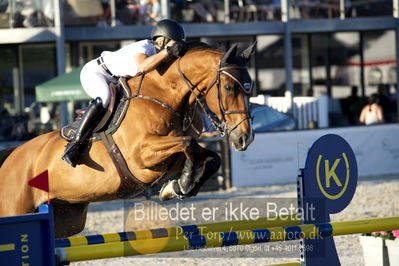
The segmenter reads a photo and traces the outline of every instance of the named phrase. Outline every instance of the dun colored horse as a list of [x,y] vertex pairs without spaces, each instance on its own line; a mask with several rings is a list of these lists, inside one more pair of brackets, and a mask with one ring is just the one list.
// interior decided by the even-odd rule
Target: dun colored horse
[[[47,169],[49,173],[50,198],[54,208],[56,237],[64,237],[83,231],[89,202],[113,200],[120,196],[119,191],[124,190],[124,196],[131,196],[141,192],[152,184],[180,172],[185,171],[195,179],[189,192],[181,194],[181,198],[195,195],[204,181],[220,167],[220,159],[215,153],[202,148],[196,141],[201,126],[198,111],[206,112],[222,135],[227,134],[231,145],[238,151],[245,150],[253,139],[249,110],[249,95],[252,88],[252,82],[246,67],[255,45],[248,47],[240,56],[236,56],[236,45],[224,54],[207,47],[189,45],[188,49],[184,56],[170,63],[166,71],[155,70],[145,75],[143,79],[136,77],[127,82],[133,96],[139,87],[142,97],[129,97],[130,104],[125,116],[113,138],[125,160],[128,168],[136,180],[124,182],[120,176],[102,141],[93,142],[85,152],[79,164],[74,169],[61,159],[66,143],[59,135],[59,131],[51,132],[37,137],[10,151],[0,151],[0,216],[18,215],[32,212],[41,204],[47,201],[47,193],[27,185],[28,181]],[[170,199],[177,183],[168,182],[160,193],[161,198]],[[188,117],[188,123],[183,123],[183,117]]]

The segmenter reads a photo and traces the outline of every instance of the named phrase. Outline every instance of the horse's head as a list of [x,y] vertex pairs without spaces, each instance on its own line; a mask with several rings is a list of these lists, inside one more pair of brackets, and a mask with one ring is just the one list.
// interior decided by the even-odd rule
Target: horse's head
[[236,45],[232,46],[224,55],[215,51],[204,45],[200,46],[195,42],[184,57],[180,58],[186,58],[184,66],[190,69],[184,73],[180,65],[181,59],[177,60],[177,66],[179,75],[184,81],[188,88],[189,104],[191,107],[194,103],[199,104],[222,136],[227,134],[231,145],[238,151],[242,151],[246,149],[253,140],[254,136],[251,125],[249,103],[249,99],[253,86],[253,82],[248,72],[247,65],[255,47],[255,42],[238,56],[236,55],[237,49]]
[[251,125],[249,103],[249,99],[253,86],[253,82],[248,72],[247,64],[254,50],[255,42],[238,56],[236,55],[237,49],[236,45],[233,46],[221,57],[217,67],[216,76],[208,85],[206,100],[207,105],[212,112],[218,118],[211,118],[214,124],[222,134],[227,133],[229,137],[230,144],[238,151],[242,151],[246,149],[253,140],[254,136]]

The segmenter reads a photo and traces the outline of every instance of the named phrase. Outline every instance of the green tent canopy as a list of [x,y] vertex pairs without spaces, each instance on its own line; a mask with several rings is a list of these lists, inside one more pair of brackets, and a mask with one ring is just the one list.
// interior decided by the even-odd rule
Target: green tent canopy
[[35,87],[36,95],[36,102],[59,102],[75,100],[89,100],[92,98],[86,94],[83,89],[80,82],[80,72],[83,66],[74,69],[70,72],[56,77]]

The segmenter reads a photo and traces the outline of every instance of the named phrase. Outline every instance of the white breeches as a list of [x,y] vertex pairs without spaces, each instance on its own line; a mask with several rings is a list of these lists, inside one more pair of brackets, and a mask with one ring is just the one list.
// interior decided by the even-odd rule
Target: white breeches
[[80,80],[84,90],[88,95],[94,99],[100,97],[102,101],[103,107],[106,108],[109,103],[111,95],[108,84],[115,81],[115,79],[103,70],[102,67],[97,64],[96,59],[95,59],[88,62],[82,69],[80,75]]

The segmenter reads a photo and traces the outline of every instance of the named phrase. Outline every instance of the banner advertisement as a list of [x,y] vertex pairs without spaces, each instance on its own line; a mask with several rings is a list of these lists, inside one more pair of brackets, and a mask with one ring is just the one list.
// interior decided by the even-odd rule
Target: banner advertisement
[[246,186],[253,186],[277,184],[295,183],[299,168],[302,168],[309,148],[319,137],[328,134],[337,134],[344,138],[350,145],[354,151],[358,165],[359,177],[399,174],[399,125],[395,124],[386,125],[366,126],[326,129],[257,134],[253,143],[248,147],[247,151],[241,152],[237,152],[232,149],[231,154],[232,184],[237,187]]

